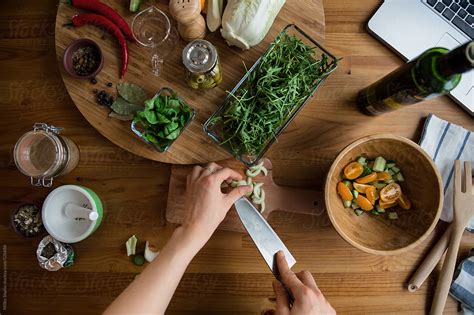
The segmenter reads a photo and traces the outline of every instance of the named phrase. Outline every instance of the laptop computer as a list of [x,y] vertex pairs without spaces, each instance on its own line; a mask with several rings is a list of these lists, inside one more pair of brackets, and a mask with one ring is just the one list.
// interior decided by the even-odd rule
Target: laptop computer
[[[415,58],[430,47],[443,47],[452,49],[474,38],[474,0],[386,0],[368,22],[368,28],[370,32],[397,52],[408,61]],[[450,93],[451,97],[469,113],[474,116],[474,71],[463,74],[460,84]]]

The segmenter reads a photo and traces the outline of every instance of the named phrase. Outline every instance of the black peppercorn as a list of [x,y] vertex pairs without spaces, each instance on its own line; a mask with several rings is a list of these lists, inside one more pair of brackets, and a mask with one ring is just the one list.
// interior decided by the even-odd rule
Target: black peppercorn
[[114,101],[114,99],[112,95],[103,90],[100,90],[96,95],[97,101],[100,105],[107,106],[109,107],[113,105]]
[[80,76],[85,76],[89,75],[95,71],[99,67],[100,63],[100,56],[98,51],[96,47],[92,46],[85,46],[87,47],[82,47],[77,50],[73,54],[72,58],[73,68],[76,74]]

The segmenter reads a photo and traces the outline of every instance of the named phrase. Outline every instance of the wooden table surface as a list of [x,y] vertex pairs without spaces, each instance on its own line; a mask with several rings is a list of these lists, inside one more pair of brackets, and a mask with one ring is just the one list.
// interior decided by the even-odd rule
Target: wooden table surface
[[[0,100],[2,115],[0,146],[0,238],[2,246],[2,295],[7,297],[0,301],[7,314],[99,314],[128,284],[143,269],[132,264],[125,255],[123,242],[134,233],[142,240],[152,240],[163,246],[173,229],[164,219],[170,171],[170,165],[142,159],[117,147],[100,135],[80,114],[66,92],[60,77],[54,49],[54,26],[57,0],[6,1],[0,3]],[[430,111],[443,118],[474,130],[474,120],[445,96],[380,118],[364,117],[353,108],[356,92],[401,64],[402,60],[365,32],[365,22],[382,1],[325,0],[326,32],[326,47],[345,59],[316,96],[316,106],[307,106],[282,137],[295,133],[312,142],[298,144],[302,149],[298,151],[276,144],[268,154],[274,164],[276,181],[282,183],[305,180],[319,188],[332,159],[342,147],[357,138],[374,132],[374,128],[418,140],[424,119]],[[28,179],[17,171],[12,159],[12,149],[19,136],[31,129],[32,123],[42,121],[65,127],[65,133],[81,147],[81,163],[71,174],[56,181],[55,186],[63,184],[80,184],[94,189],[105,202],[105,216],[103,225],[91,238],[74,245],[77,257],[74,267],[53,273],[40,269],[35,259],[36,241],[26,241],[16,236],[9,226],[9,212],[20,204],[28,201],[41,202],[50,190],[31,187]],[[356,314],[423,314],[430,304],[436,282],[436,273],[417,293],[409,294],[403,286],[444,227],[442,226],[422,245],[400,256],[382,257],[366,254],[353,248],[340,237],[324,217],[313,220],[306,215],[273,215],[270,222],[298,260],[297,269],[306,269],[313,272],[321,289],[339,313]],[[259,314],[275,305],[271,285],[272,277],[249,237],[244,234],[219,231],[190,265],[171,303],[168,314]],[[460,255],[465,255],[474,244],[474,236],[465,232]],[[300,128],[299,119],[314,120],[314,129]],[[446,313],[456,314],[457,303],[449,297]]]

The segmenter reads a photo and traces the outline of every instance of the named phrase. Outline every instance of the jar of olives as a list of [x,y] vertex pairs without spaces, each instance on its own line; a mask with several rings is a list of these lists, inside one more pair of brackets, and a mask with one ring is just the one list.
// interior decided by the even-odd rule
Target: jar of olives
[[217,51],[211,43],[205,40],[198,39],[189,43],[183,50],[182,55],[183,63],[186,69],[186,79],[189,86],[195,89],[208,89],[216,87],[217,85],[221,83],[222,79],[221,71]]

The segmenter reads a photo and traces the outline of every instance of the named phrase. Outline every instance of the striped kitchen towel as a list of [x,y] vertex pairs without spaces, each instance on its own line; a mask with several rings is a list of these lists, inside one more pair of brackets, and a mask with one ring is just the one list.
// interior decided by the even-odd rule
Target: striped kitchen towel
[[473,251],[472,249],[469,257],[461,262],[456,271],[453,282],[450,289],[450,294],[461,303],[463,310],[464,315],[471,314],[474,310],[474,260]]
[[[474,164],[474,133],[462,127],[443,120],[430,113],[426,120],[420,142],[420,146],[431,156],[437,167],[442,177],[444,190],[444,204],[441,216],[441,220],[451,223],[453,216],[453,200],[454,160],[470,161]],[[468,229],[474,232],[474,217],[470,222]]]

